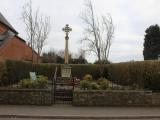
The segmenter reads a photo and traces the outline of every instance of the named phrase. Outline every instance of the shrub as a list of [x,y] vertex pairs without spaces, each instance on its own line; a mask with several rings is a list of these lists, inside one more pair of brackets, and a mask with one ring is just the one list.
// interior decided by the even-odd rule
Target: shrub
[[33,84],[33,80],[29,79],[24,79],[22,80],[18,83],[18,84],[20,88],[33,88],[34,87]]
[[42,80],[47,81],[48,79],[48,77],[47,76],[39,75],[37,76],[37,80]]
[[90,84],[89,81],[85,80],[81,80],[80,83],[80,88],[84,90],[89,89],[90,88]]
[[37,80],[34,81],[38,83],[35,84],[37,85],[36,88],[47,88],[48,86],[47,87],[48,83],[48,78],[44,76],[40,75],[42,76],[38,76]]
[[97,83],[93,82],[92,83],[91,82],[89,86],[91,87],[88,89],[95,90],[99,90],[99,85]]
[[113,83],[111,81],[107,79],[102,77],[103,78],[100,78],[97,80],[98,84],[102,83],[103,82],[107,82],[109,84]]
[[87,74],[83,77],[83,80],[86,80],[91,81],[93,79],[92,76],[93,75]]
[[111,81],[107,80],[109,79],[103,78],[99,78],[97,82],[100,87],[101,90],[105,90],[110,87],[108,86],[112,84]]
[[106,81],[102,81],[104,82],[100,83],[100,89],[103,90],[107,90],[105,89],[109,88],[109,83]]
[[48,87],[47,85],[48,85],[47,79],[43,76],[38,76],[40,77],[35,80],[27,79],[25,79],[21,80],[18,84],[20,88],[29,88],[34,89],[32,88],[39,89],[44,89]]

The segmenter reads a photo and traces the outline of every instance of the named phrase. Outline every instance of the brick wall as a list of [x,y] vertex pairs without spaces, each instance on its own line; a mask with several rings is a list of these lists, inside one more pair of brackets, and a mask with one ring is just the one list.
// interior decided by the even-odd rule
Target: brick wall
[[[31,61],[32,59],[32,51],[30,47],[28,47],[26,43],[18,38],[18,36],[17,38],[16,36],[6,41],[0,48],[0,59],[1,61],[6,59],[17,60],[22,60]],[[34,56],[33,58],[34,62],[37,62],[37,57],[38,57],[36,53],[34,51]]]
[[[15,36],[14,37],[7,40],[4,44],[0,46],[0,61],[3,61],[7,59],[16,60],[20,60],[31,61],[32,59],[32,49],[29,47],[28,46],[25,42],[26,41],[21,40],[19,37]],[[8,30],[10,29],[1,23],[0,24],[0,33],[2,33]],[[37,61],[38,56],[34,51],[33,60],[35,64]]]

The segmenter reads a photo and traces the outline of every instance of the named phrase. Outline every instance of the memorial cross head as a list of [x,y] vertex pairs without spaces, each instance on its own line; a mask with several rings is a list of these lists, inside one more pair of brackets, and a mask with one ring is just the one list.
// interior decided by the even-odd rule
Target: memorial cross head
[[71,29],[67,23],[66,25],[62,30],[65,32],[67,37],[68,37],[68,33],[73,30],[72,29],[72,27]]

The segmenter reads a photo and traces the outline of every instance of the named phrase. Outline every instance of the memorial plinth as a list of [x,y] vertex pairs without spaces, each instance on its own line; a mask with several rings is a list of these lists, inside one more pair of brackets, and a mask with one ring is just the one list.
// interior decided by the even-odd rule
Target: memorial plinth
[[61,68],[61,77],[71,77],[71,66],[67,64],[64,64]]

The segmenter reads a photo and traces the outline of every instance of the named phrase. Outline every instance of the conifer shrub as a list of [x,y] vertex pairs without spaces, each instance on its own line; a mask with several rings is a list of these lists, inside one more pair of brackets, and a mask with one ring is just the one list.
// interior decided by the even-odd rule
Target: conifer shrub
[[83,80],[88,80],[89,81],[93,80],[92,75],[88,74],[86,74],[83,78]]

